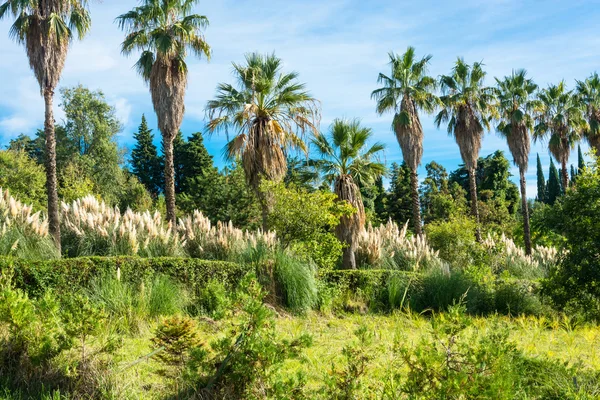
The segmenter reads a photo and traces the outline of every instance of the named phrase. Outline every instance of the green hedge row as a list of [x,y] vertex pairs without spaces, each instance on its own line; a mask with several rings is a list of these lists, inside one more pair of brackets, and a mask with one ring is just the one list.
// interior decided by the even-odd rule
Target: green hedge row
[[91,257],[54,260],[35,261],[9,258],[0,258],[0,273],[5,274],[12,274],[16,286],[35,296],[50,288],[57,291],[70,291],[75,288],[86,287],[93,278],[107,274],[115,274],[119,271],[121,279],[128,282],[139,282],[158,273],[167,275],[195,290],[201,289],[208,282],[213,279],[219,280],[227,286],[235,286],[247,272],[244,266],[235,263],[187,258],[147,258],[125,257]]
[[498,313],[515,315],[523,313],[537,315],[548,312],[548,308],[540,300],[538,283],[525,280],[495,278],[486,280],[477,279],[467,274],[458,272],[448,275],[440,273],[424,274],[411,272],[390,270],[354,270],[350,271],[330,271],[319,274],[321,281],[332,291],[337,291],[339,296],[344,293],[346,300],[361,300],[372,311],[389,311],[397,308],[401,305],[406,306],[417,312],[444,311],[450,306],[459,302],[464,302],[469,313],[479,315]]
[[[320,295],[334,297],[329,301],[341,303],[359,299],[372,311],[390,311],[402,305],[419,312],[428,310],[442,311],[461,300],[466,303],[468,311],[473,314],[486,314],[498,312],[504,314],[539,314],[544,312],[538,293],[537,284],[529,281],[496,279],[483,282],[463,273],[443,274],[424,274],[392,270],[337,270],[320,272],[318,277],[322,288]],[[234,263],[184,258],[93,257],[42,261],[5,258],[0,258],[0,273],[11,274],[16,285],[35,297],[50,288],[60,292],[68,292],[88,285],[93,278],[105,274],[116,274],[119,269],[121,279],[128,282],[140,282],[158,273],[167,275],[184,284],[197,293],[211,280],[218,280],[229,288],[235,288],[250,267]]]

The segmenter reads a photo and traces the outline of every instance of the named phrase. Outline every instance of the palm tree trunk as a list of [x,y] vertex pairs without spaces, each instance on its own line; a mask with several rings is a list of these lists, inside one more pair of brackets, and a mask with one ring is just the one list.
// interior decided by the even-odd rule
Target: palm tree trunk
[[167,219],[175,227],[176,221],[175,187],[174,155],[173,150],[173,140],[165,136],[163,140],[164,144],[165,168],[164,172],[165,178],[165,196],[167,212]]
[[468,170],[469,182],[469,187],[471,196],[471,215],[475,218],[476,222],[476,239],[478,242],[482,242],[481,230],[480,229],[480,222],[478,206],[477,191],[477,186],[476,181],[475,170],[476,169],[472,168]]
[[422,233],[420,202],[419,196],[418,183],[418,176],[416,170],[411,169],[410,175],[411,185],[412,206],[413,210],[413,217],[414,231],[416,235],[421,235]]
[[357,269],[355,255],[355,250],[357,250],[353,247],[355,246],[349,245],[343,249],[343,269],[350,269],[355,270]]
[[56,142],[53,111],[53,100],[54,90],[47,88],[44,90],[45,110],[45,122],[44,126],[45,130],[46,160],[45,159],[46,173],[46,184],[48,203],[48,207],[49,229],[59,253],[61,252],[61,243],[59,205],[57,186],[56,148]]
[[526,183],[525,172],[522,168],[520,171],[520,187],[522,202],[522,210],[524,225],[524,237],[526,254],[531,256],[532,250],[529,214],[527,197],[526,192]]
[[567,168],[567,162],[564,158],[561,162],[561,169],[562,167],[561,173],[563,188],[563,193],[566,193],[568,186],[569,180]]

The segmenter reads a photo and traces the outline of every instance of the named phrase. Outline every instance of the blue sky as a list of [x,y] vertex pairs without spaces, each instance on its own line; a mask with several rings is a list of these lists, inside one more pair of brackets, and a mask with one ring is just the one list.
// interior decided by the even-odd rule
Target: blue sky
[[[296,70],[311,93],[322,102],[322,131],[326,130],[335,117],[359,118],[374,131],[376,140],[386,143],[386,162],[401,162],[402,156],[390,127],[391,115],[377,116],[369,93],[377,87],[376,79],[378,72],[387,72],[387,52],[393,51],[401,53],[411,44],[419,55],[433,54],[430,72],[434,77],[449,72],[456,57],[462,55],[468,62],[483,61],[491,85],[495,76],[502,77],[517,68],[525,68],[541,87],[565,79],[570,87],[597,69],[600,62],[600,36],[596,30],[600,12],[599,1],[532,1],[500,0],[423,1],[373,0],[367,2],[355,0],[200,0],[196,12],[206,15],[211,23],[205,35],[214,52],[212,61],[190,59],[189,87],[186,102],[187,112],[182,129],[186,135],[204,130],[204,105],[214,94],[218,82],[232,82],[231,61],[243,61],[243,54],[251,51],[274,52],[283,59],[287,70]],[[147,87],[131,68],[136,59],[122,57],[119,50],[123,36],[113,19],[138,4],[133,0],[105,0],[91,4],[93,23],[91,34],[82,42],[73,44],[60,86],[82,85],[102,90],[124,124],[119,140],[124,147],[131,149],[133,135],[144,112],[154,128],[156,124]],[[31,134],[43,124],[43,102],[22,48],[8,38],[10,20],[0,21],[0,146],[21,133]],[[422,116],[425,136],[422,176],[425,163],[435,160],[451,171],[461,162],[457,145],[444,129],[436,129],[431,116]],[[547,172],[550,157],[543,143],[532,146],[531,166],[528,175],[528,197],[535,197],[535,153],[539,152]],[[498,149],[508,152],[503,140],[493,132],[485,134],[481,155],[487,155]],[[216,136],[207,139],[206,143],[217,164],[224,165],[220,154],[226,139]],[[64,116],[56,104],[56,118],[60,121]]]

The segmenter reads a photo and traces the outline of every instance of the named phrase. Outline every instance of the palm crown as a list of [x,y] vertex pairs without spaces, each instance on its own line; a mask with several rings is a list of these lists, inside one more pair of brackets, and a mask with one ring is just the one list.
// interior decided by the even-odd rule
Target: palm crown
[[466,64],[463,59],[459,58],[456,63],[451,75],[444,75],[440,77],[440,83],[443,96],[439,97],[444,107],[436,117],[435,122],[438,127],[443,123],[448,123],[447,130],[449,134],[454,134],[459,145],[462,158],[468,168],[475,168],[481,144],[481,136],[485,129],[489,129],[491,117],[495,115],[494,102],[494,97],[492,89],[483,85],[486,74],[483,70],[483,64],[478,62],[471,65]]
[[191,13],[194,6],[199,0],[144,0],[142,5],[122,15],[117,18],[120,28],[130,31],[122,44],[122,52],[127,55],[136,50],[142,50],[141,56],[136,64],[136,68],[140,75],[147,81],[151,80],[153,66],[156,61],[167,61],[182,72],[187,74],[187,65],[185,61],[188,51],[192,51],[197,57],[205,56],[210,59],[210,48],[201,32],[209,23],[207,17]]
[[537,140],[549,137],[548,142],[549,149],[556,160],[564,164],[568,161],[570,150],[574,148],[575,144],[580,138],[580,134],[586,126],[581,109],[576,97],[572,91],[567,91],[564,80],[557,85],[552,85],[540,91],[538,95],[538,101],[536,121],[537,123],[534,130],[534,138]]
[[238,87],[224,83],[218,84],[216,97],[207,103],[207,111],[209,118],[208,128],[212,132],[223,130],[229,135],[229,129],[235,130],[235,136],[229,141],[224,154],[231,160],[241,155],[247,178],[254,186],[258,185],[260,178],[265,177],[270,180],[277,180],[283,177],[286,171],[286,150],[293,149],[307,150],[304,141],[304,134],[308,132],[318,135],[319,112],[318,103],[305,89],[305,85],[297,82],[297,72],[282,73],[282,61],[273,54],[263,56],[256,53],[246,54],[246,65],[233,64]]
[[578,97],[583,106],[585,106],[585,112],[589,125],[586,131],[586,137],[590,145],[598,152],[600,151],[600,77],[597,72],[588,77],[585,81],[577,81],[577,85],[576,89]]
[[520,168],[527,168],[530,149],[529,131],[533,130],[534,124],[534,119],[532,113],[537,102],[532,97],[537,89],[537,86],[532,79],[527,78],[527,72],[521,68],[521,70],[513,71],[511,75],[505,77],[501,80],[496,78],[497,86],[495,89],[500,120],[496,130],[507,139],[507,142],[515,163]]
[[[401,111],[401,102],[404,97],[408,97],[412,99],[416,107],[427,112],[432,112],[435,108],[437,104],[436,98],[432,93],[436,86],[435,79],[427,75],[427,68],[432,56],[428,55],[419,60],[416,60],[414,47],[408,47],[407,51],[401,56],[394,53],[389,53],[391,72],[390,76],[380,73],[378,77],[378,83],[384,86],[372,92],[372,96],[377,102],[377,112],[381,114],[391,111],[397,114],[401,123],[406,124],[411,123],[407,115]],[[396,120],[393,126],[396,127]]]
[[372,136],[372,130],[361,126],[359,120],[346,121],[337,118],[333,123],[330,130],[331,141],[324,135],[320,135],[314,138],[312,142],[320,156],[318,160],[313,161],[322,174],[325,181],[330,184],[334,183],[340,176],[351,176],[355,182],[368,184],[373,182],[375,178],[385,173],[385,166],[375,158],[386,148],[382,143],[376,143],[368,147],[367,143]]
[[54,89],[59,81],[66,57],[66,50],[70,42],[75,38],[82,39],[92,26],[86,0],[68,0],[52,1],[30,0],[5,0],[0,6],[0,19],[12,14],[15,20],[10,29],[10,36],[21,44],[25,45],[30,65],[41,87]]
[[407,51],[401,56],[393,53],[389,54],[391,70],[390,76],[380,73],[378,77],[378,83],[384,86],[372,92],[371,97],[377,101],[376,109],[379,114],[392,111],[394,115],[392,128],[396,133],[397,139],[401,147],[405,161],[413,169],[417,169],[421,162],[423,151],[422,141],[424,136],[418,113],[419,108],[429,113],[433,112],[438,104],[439,100],[433,93],[436,86],[435,80],[427,74],[427,67],[432,56],[428,55],[419,60],[416,60],[414,47],[408,47]]

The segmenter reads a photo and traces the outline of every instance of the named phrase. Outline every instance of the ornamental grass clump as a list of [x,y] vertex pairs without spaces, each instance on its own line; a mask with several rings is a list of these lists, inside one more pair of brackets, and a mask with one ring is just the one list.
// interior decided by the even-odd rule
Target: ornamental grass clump
[[31,259],[49,259],[58,257],[58,251],[49,236],[48,223],[47,219],[42,215],[40,211],[34,213],[32,206],[23,204],[10,195],[9,191],[0,188],[0,255]]
[[359,237],[359,243],[356,255],[359,265],[368,266],[375,268],[384,268],[408,270],[426,270],[443,268],[443,263],[439,257],[438,252],[432,249],[424,235],[414,235],[410,236],[407,234],[408,224],[404,225],[402,229],[394,222],[390,220],[385,224],[375,228],[369,225],[367,229],[362,231]]
[[245,231],[234,227],[231,221],[227,223],[219,222],[215,225],[205,216],[201,212],[196,210],[191,216],[189,215],[179,220],[177,230],[183,241],[185,249],[191,257],[207,259],[211,259],[237,261],[247,248],[254,248],[260,244],[266,246],[269,250],[273,250],[277,247],[278,241],[274,232],[264,232],[260,229],[256,231]]
[[506,271],[515,277],[526,278],[538,278],[545,277],[550,268],[558,263],[560,255],[558,250],[553,247],[547,247],[538,245],[533,248],[531,255],[527,255],[524,249],[516,245],[513,240],[503,234],[497,238],[490,235],[483,241],[482,245],[491,258],[491,263],[495,273],[499,273]]
[[141,213],[128,209],[122,214],[118,207],[111,208],[91,195],[70,203],[62,203],[62,243],[65,254],[70,257],[87,256],[102,256],[135,255],[143,257],[176,256],[181,256],[185,254],[178,232],[172,228],[171,223],[165,223],[159,211],[152,214],[148,211]]

